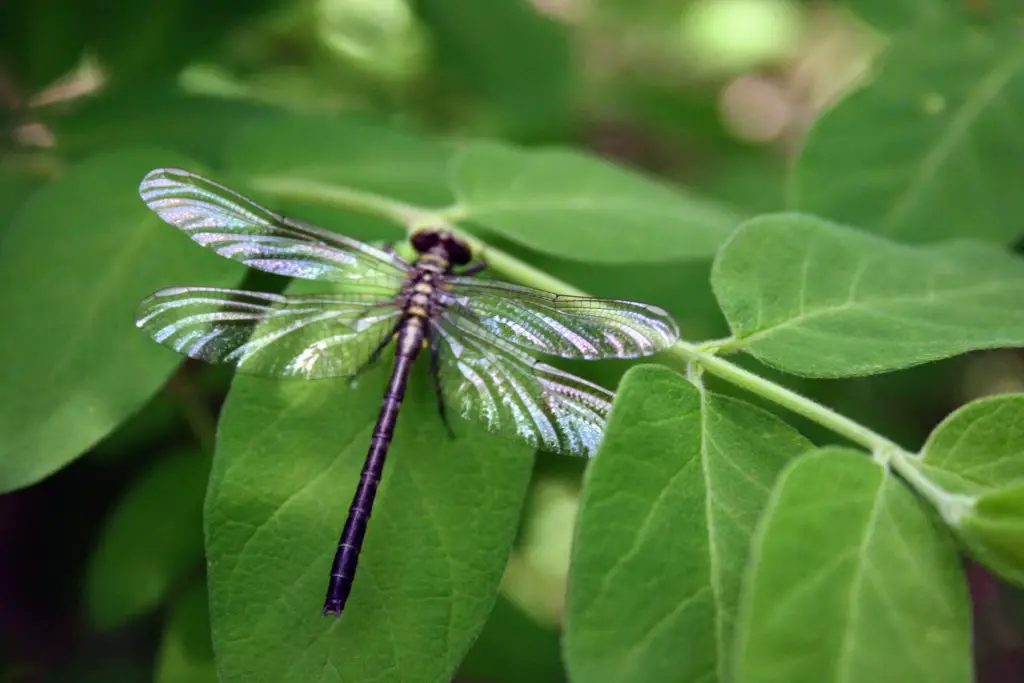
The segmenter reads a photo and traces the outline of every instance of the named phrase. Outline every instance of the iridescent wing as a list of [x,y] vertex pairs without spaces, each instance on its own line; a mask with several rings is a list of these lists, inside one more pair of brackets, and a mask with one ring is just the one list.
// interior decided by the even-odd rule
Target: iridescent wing
[[432,322],[432,333],[437,335],[440,388],[447,405],[464,417],[483,424],[489,431],[549,452],[592,457],[600,444],[613,396],[608,390],[534,359],[469,321],[456,329],[449,318],[441,317]]
[[398,289],[406,268],[401,261],[371,246],[329,231],[282,216],[213,181],[180,169],[165,168],[152,171],[145,176],[139,190],[143,201],[166,222],[180,229],[200,245],[211,248],[220,255],[260,270],[296,278],[374,285]]
[[390,337],[401,315],[401,309],[389,299],[366,295],[315,295],[293,296],[215,288],[181,287],[161,290],[144,300],[136,311],[136,326],[144,330],[157,341],[187,356],[208,362],[234,364],[240,372],[278,378],[297,378],[314,379],[351,376],[363,367],[376,349]]
[[523,349],[571,359],[628,358],[650,355],[667,348],[679,339],[679,330],[671,316],[660,307],[631,301],[562,295],[492,280],[456,276],[449,278],[451,300],[445,313],[458,329],[469,323],[478,326],[505,341]]

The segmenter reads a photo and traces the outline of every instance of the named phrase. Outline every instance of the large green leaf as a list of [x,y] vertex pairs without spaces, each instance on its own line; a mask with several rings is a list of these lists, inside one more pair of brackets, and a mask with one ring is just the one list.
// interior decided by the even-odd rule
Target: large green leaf
[[574,680],[599,682],[730,680],[730,651],[750,537],[776,477],[789,459],[812,446],[798,432],[769,414],[744,402],[701,391],[668,369],[647,365],[629,370],[621,382],[602,448],[587,475],[574,548],[565,647],[567,664]]
[[791,464],[778,481],[754,539],[737,630],[736,683],[903,683],[910,681],[965,683],[972,681],[971,627],[967,590],[955,545],[922,504],[904,485],[866,455],[837,447],[810,452]]
[[91,618],[99,628],[109,628],[157,606],[188,569],[201,566],[203,553],[202,510],[209,470],[208,455],[194,452],[172,454],[158,461],[142,475],[115,509],[106,523],[91,560],[87,575],[86,598]]
[[159,165],[191,163],[179,156],[153,151],[137,151],[100,157],[80,165],[31,197],[7,231],[0,256],[0,286],[5,293],[0,305],[5,332],[0,343],[0,456],[0,492],[37,482],[82,453],[138,409],[157,391],[181,359],[138,332],[133,325],[133,310],[142,299],[160,287],[187,284],[227,286],[240,279],[245,270],[202,249],[162,221],[145,207],[138,195],[138,184],[147,171]]
[[375,124],[352,117],[347,118],[302,116],[248,126],[231,139],[226,155],[226,162],[230,172],[278,210],[288,210],[305,220],[327,225],[359,239],[403,236],[402,226],[387,223],[368,215],[341,211],[332,204],[332,195],[352,188],[423,206],[443,206],[454,199],[445,174],[453,150],[447,145],[394,127]]
[[346,117],[293,116],[286,119],[250,125],[244,128],[231,139],[226,155],[226,164],[237,172],[249,174],[255,182],[271,183],[277,179],[345,186],[375,192],[417,204],[439,206],[451,201],[453,196],[445,177],[445,171],[453,151],[449,145],[401,128],[373,123],[354,116]]
[[44,184],[44,178],[32,172],[28,169],[23,170],[10,167],[0,166],[0,240],[2,240],[13,218],[24,203],[27,197]]
[[597,158],[564,149],[528,151],[492,143],[475,143],[462,148],[454,159],[451,180],[459,202],[449,213],[453,218],[468,219],[525,246],[566,259],[607,263],[651,262],[706,258],[713,254],[740,218],[723,208]]
[[490,612],[511,545],[533,460],[528,449],[485,433],[479,426],[460,421],[455,424],[458,439],[451,440],[442,426],[426,367],[420,362],[410,381],[350,599],[340,620],[320,616],[331,561],[366,452],[383,393],[383,367],[367,373],[352,390],[345,381],[277,382],[239,376],[234,383],[222,416],[206,517],[213,636],[221,680],[260,682],[378,680],[384,671],[389,679],[409,682],[449,680]]
[[491,0],[485,3],[456,0],[418,0],[416,4],[421,17],[432,32],[441,68],[466,87],[489,100],[526,132],[557,130],[568,124],[572,91],[572,51],[568,32],[565,26],[541,15],[529,0]]
[[978,349],[1024,345],[1024,261],[994,246],[960,242],[918,247],[905,246],[808,216],[778,213],[753,219],[744,224],[721,250],[713,267],[711,284],[741,348],[785,371],[808,376],[829,377],[863,375],[912,366]]
[[217,683],[218,681],[210,639],[208,600],[206,587],[200,580],[186,590],[171,608],[158,655],[155,678],[156,683]]
[[79,160],[101,152],[136,146],[158,147],[176,151],[208,164],[219,164],[222,158],[225,144],[231,134],[249,122],[275,118],[283,114],[275,108],[245,102],[185,94],[176,89],[155,86],[139,87],[126,91],[107,92],[75,104],[71,111],[51,123],[61,155]]
[[1024,193],[1020,193],[1017,180],[1024,172],[1024,139],[1017,128],[1018,114],[1024,107],[1024,46],[1016,25],[1020,4],[1002,18],[996,12],[983,27],[955,19],[927,22],[918,29],[899,33],[889,48],[881,71],[868,85],[850,95],[819,119],[809,134],[792,179],[791,209],[815,213],[903,240],[920,242],[952,237],[973,237],[1008,244],[1022,233],[1019,217],[1024,211]]

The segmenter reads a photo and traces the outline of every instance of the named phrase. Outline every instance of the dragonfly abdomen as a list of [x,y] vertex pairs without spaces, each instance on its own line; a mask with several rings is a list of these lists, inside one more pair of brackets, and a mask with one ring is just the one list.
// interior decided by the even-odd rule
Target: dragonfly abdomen
[[324,615],[332,614],[340,616],[351,591],[357,567],[359,555],[366,533],[374,500],[383,472],[384,465],[413,363],[425,337],[424,321],[420,317],[412,315],[405,318],[398,333],[395,363],[382,403],[360,479],[342,532],[333,563],[323,610]]

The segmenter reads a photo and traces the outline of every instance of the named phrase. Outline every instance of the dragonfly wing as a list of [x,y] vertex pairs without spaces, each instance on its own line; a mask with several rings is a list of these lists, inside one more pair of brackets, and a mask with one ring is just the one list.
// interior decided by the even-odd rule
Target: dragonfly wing
[[443,313],[433,324],[432,331],[438,336],[439,382],[446,403],[465,418],[481,423],[492,432],[550,452],[592,457],[600,444],[613,396],[608,390],[532,358],[522,351],[466,321],[459,328]]
[[659,307],[633,301],[561,295],[498,281],[467,277],[451,277],[450,305],[455,325],[472,324],[481,326],[494,335],[523,349],[571,359],[628,358],[650,355],[667,348],[679,339],[679,330],[671,316]]
[[402,263],[380,250],[336,233],[284,217],[213,181],[180,169],[164,168],[148,172],[140,186],[140,194],[144,202],[166,222],[180,229],[200,245],[210,248],[220,255],[260,270],[296,278],[363,284],[397,288],[402,281],[405,269]]
[[313,379],[351,376],[363,367],[373,353],[392,333],[402,312],[391,300],[373,296],[348,295],[344,296],[320,295],[292,296],[215,288],[183,287],[160,290],[141,303],[136,313],[136,325],[159,342],[187,356],[208,362],[234,364],[240,372],[277,378],[298,378]]

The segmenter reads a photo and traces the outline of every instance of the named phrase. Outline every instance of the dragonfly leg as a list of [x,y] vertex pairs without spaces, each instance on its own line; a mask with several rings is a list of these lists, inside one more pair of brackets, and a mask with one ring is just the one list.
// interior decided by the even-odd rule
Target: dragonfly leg
[[400,256],[395,249],[394,242],[387,242],[382,246],[382,250],[393,259],[393,260],[402,265],[408,265],[407,261]]
[[468,266],[459,273],[460,276],[466,276],[475,274],[480,272],[488,267],[488,263],[482,259],[477,262]]
[[388,347],[398,331],[402,322],[400,320],[391,332],[373,351],[365,363],[356,370],[348,379],[354,383],[358,376],[374,365],[379,358],[384,349]]
[[437,403],[441,419],[450,437],[455,440],[456,436],[448,420],[446,408],[440,382],[439,349],[439,335],[432,331],[428,331],[428,335],[430,346],[430,372],[434,386]]

